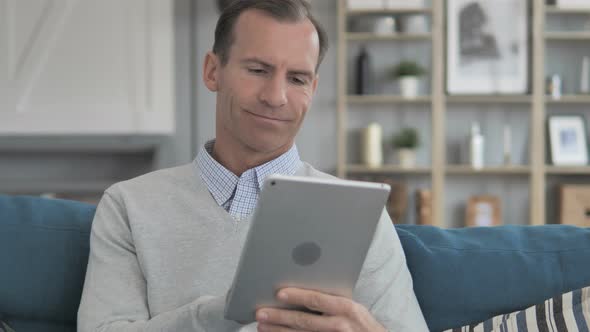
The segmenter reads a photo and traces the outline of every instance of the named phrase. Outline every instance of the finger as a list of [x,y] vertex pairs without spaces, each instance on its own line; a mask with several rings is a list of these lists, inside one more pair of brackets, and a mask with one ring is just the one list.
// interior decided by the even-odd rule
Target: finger
[[303,306],[314,311],[318,311],[330,315],[335,316],[340,315],[347,316],[351,310],[353,304],[351,300],[347,298],[339,296],[331,295],[311,290],[295,288],[285,288],[278,291],[277,298],[282,302],[295,305]]
[[334,328],[335,321],[339,318],[328,316],[322,316],[294,310],[289,310],[270,308],[259,309],[257,313],[256,318],[259,323],[277,325],[288,327],[295,330],[312,331],[328,331]]
[[257,328],[257,332],[307,332],[302,330],[297,330],[282,326],[273,325],[267,324],[259,324]]

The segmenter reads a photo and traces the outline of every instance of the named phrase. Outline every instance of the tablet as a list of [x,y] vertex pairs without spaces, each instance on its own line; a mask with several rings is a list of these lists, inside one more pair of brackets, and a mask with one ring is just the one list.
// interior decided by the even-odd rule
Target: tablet
[[304,310],[304,308],[290,307],[276,300],[276,292],[283,287],[295,287],[315,290],[350,298],[372,240],[390,190],[387,184],[320,178],[271,175],[266,178],[255,210],[232,285],[226,296],[225,318],[245,324],[255,321],[255,311],[262,307],[271,307]]

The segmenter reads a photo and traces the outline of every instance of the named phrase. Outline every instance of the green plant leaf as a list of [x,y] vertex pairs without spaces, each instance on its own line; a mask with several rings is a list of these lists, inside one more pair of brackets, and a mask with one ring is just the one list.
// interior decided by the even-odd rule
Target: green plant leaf
[[401,148],[414,149],[418,147],[420,143],[418,132],[415,128],[403,128],[400,132],[392,137],[392,144],[394,148],[401,149]]
[[397,78],[408,76],[420,76],[426,73],[426,69],[418,63],[414,61],[407,60],[402,61],[392,68],[391,73],[390,73],[392,77]]

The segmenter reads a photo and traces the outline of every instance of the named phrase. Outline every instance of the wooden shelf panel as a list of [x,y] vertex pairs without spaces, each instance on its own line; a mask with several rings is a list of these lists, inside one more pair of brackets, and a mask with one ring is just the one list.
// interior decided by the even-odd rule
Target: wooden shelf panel
[[566,174],[575,175],[590,175],[590,166],[557,166],[549,165],[551,166],[546,166],[546,174],[561,175],[568,175]]
[[546,6],[546,13],[549,14],[590,14],[590,7],[570,8],[563,8],[553,5],[549,6]]
[[590,95],[565,95],[558,99],[553,99],[552,97],[548,96],[546,98],[546,102],[550,104],[571,104],[590,103]]
[[588,31],[582,31],[578,32],[545,32],[545,39],[548,40],[554,40],[573,41],[586,40],[590,40],[590,32]]
[[467,175],[527,175],[531,173],[531,169],[530,166],[523,165],[501,166],[491,166],[485,167],[481,169],[475,169],[468,165],[447,165],[446,170],[448,174]]
[[429,175],[431,172],[431,168],[425,167],[403,168],[397,165],[385,165],[376,168],[358,164],[347,165],[347,173],[351,174],[355,173],[372,174],[406,174]]
[[430,15],[432,12],[432,8],[426,7],[420,7],[418,8],[407,8],[385,9],[360,9],[346,10],[346,15],[350,16],[373,15],[385,15],[408,14],[425,14]]
[[432,36],[430,33],[416,34],[407,34],[403,33],[393,34],[386,34],[364,33],[346,33],[346,39],[350,41],[426,41],[431,40]]
[[489,104],[491,103],[496,104],[510,103],[517,104],[523,104],[532,103],[532,95],[450,95],[446,97],[448,103],[484,103]]
[[348,95],[346,98],[349,103],[360,104],[387,104],[391,103],[398,104],[423,104],[431,102],[431,96],[419,96],[415,98],[406,98],[402,96],[396,95]]

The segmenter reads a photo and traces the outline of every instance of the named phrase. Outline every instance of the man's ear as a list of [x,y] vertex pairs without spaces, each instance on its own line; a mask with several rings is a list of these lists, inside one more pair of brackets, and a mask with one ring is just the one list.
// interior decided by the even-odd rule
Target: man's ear
[[313,80],[312,85],[312,92],[314,96],[317,89],[319,78],[319,74],[316,74]]
[[219,70],[221,65],[219,57],[211,51],[206,54],[203,66],[203,81],[205,85],[210,91],[215,92],[218,90],[218,84],[219,76],[218,78]]

